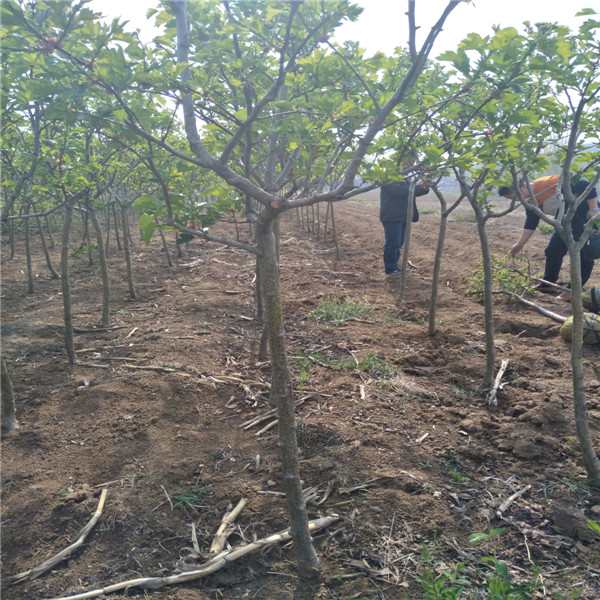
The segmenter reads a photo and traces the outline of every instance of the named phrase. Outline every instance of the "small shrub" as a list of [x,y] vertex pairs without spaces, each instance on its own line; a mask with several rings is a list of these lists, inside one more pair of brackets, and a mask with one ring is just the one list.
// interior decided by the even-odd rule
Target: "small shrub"
[[86,244],[88,243],[72,248],[71,251],[70,256],[75,259],[79,258],[87,254],[90,249],[93,252],[97,251],[98,247],[97,244]]
[[455,483],[460,483],[460,484],[468,482],[471,479],[460,472],[460,466],[455,460],[442,459],[441,462],[446,472]]
[[458,214],[454,216],[454,220],[457,221],[472,223],[476,223],[477,221],[476,215],[472,214],[464,215],[458,215]]
[[[470,542],[473,546],[482,542],[492,542],[492,556],[484,556],[480,558],[473,556],[462,562],[457,562],[454,566],[442,557],[437,557],[425,545],[422,550],[419,583],[424,593],[421,597],[425,600],[459,600],[474,599],[499,600],[532,600],[539,597],[541,569],[533,566],[531,581],[526,581],[515,584],[511,578],[511,573],[506,563],[498,558],[494,545],[494,538],[501,534],[502,529],[496,529],[487,533],[475,533],[470,536]],[[552,597],[558,600],[561,596],[553,594]]]
[[554,232],[554,228],[550,225],[546,223],[539,223],[537,230],[545,234],[551,234]]
[[[495,290],[505,290],[520,295],[527,291],[532,291],[532,280],[528,273],[530,269],[525,257],[507,254],[502,256],[495,254],[491,254],[492,270],[492,285]],[[471,293],[478,294],[484,291],[483,259],[480,259],[476,268],[469,279],[468,286]]]
[[330,323],[335,326],[345,325],[348,319],[364,318],[372,312],[373,307],[366,303],[357,303],[350,301],[333,298],[329,298],[322,301],[319,306],[309,313],[309,317],[317,321]]
[[378,379],[389,379],[397,375],[397,369],[389,363],[378,353],[370,352],[358,362],[351,357],[345,357],[338,358],[330,356],[325,356],[317,353],[304,354],[300,352],[291,358],[297,365],[297,369],[294,369],[295,373],[302,382],[308,380],[309,374],[316,366],[326,367],[336,371],[345,370],[358,370]]
[[65,498],[67,495],[72,494],[75,490],[73,483],[60,489],[57,495],[61,498]]
[[208,488],[204,486],[195,485],[187,489],[181,491],[172,496],[173,506],[183,511],[189,517],[188,511],[197,512],[200,508],[204,506],[204,500],[208,493]]
[[397,370],[380,355],[370,351],[358,364],[356,367],[361,371],[378,378],[389,379],[397,375]]

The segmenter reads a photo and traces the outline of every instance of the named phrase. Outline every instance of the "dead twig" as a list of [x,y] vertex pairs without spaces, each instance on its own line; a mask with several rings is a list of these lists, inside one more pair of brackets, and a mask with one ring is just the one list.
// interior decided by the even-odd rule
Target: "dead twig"
[[238,503],[234,509],[224,515],[220,526],[211,545],[209,552],[212,554],[217,554],[222,551],[229,536],[234,529],[233,524],[247,503],[246,499],[242,498]]
[[165,367],[154,366],[150,366],[134,365],[125,364],[120,366],[124,368],[135,370],[145,370],[162,372],[171,373],[177,372],[177,369]]
[[497,395],[499,390],[502,389],[504,384],[501,384],[502,378],[510,362],[506,359],[502,361],[501,366],[497,374],[492,388],[486,396],[486,401],[489,406],[497,407]]
[[41,564],[29,570],[1,580],[0,585],[11,585],[28,580],[33,580],[53,568],[58,564],[69,558],[85,541],[89,533],[97,523],[101,516],[108,489],[104,488],[101,493],[100,499],[96,511],[90,520],[79,533],[71,544],[66,548],[53,557],[47,560]]
[[528,485],[516,492],[503,501],[496,512],[497,517],[501,517],[503,512],[514,502],[520,497],[524,494],[531,489],[531,485]]
[[[240,424],[240,428],[247,430],[260,423],[271,418],[276,415],[278,409],[274,408],[262,414]],[[300,406],[307,400],[317,395],[315,391],[314,393],[310,393],[298,400],[295,404],[296,407]]]
[[[66,597],[55,598],[52,600],[81,600],[98,597],[107,594],[130,588],[157,589],[202,578],[218,571],[228,564],[268,546],[289,541],[292,537],[288,529],[230,551],[224,551],[209,560],[194,570],[163,577],[141,578],[125,581],[102,588]],[[329,515],[309,522],[309,531],[317,531],[339,520],[340,515]]]
[[260,430],[255,433],[255,436],[259,436],[268,431],[274,427],[278,424],[278,419],[276,419],[269,423]]
[[163,485],[159,486],[161,487],[166,497],[171,509],[171,512],[175,511],[174,510],[174,506],[166,490]]
[[113,326],[105,328],[84,328],[74,327],[73,330],[76,333],[93,333],[107,331],[111,331],[125,328],[125,326]]

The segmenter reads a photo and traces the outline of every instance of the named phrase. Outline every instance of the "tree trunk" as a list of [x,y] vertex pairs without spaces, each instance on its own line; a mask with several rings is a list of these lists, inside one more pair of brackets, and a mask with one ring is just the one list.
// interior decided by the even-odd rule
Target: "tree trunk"
[[77,362],[74,346],[73,326],[69,276],[69,256],[70,236],[72,225],[75,201],[67,201],[64,218],[61,246],[61,283],[63,299],[63,306],[65,333],[65,344],[68,360],[74,366]]
[[2,427],[9,431],[12,430],[19,429],[19,425],[16,418],[15,405],[12,384],[5,362],[4,357],[0,357],[1,367],[1,390],[0,403],[1,423]]
[[484,279],[484,311],[486,346],[486,365],[483,379],[477,391],[485,391],[493,385],[495,366],[494,312],[493,297],[493,275],[492,262],[486,225],[486,220],[482,210],[476,199],[471,198],[469,199],[477,218],[477,226],[482,255],[482,263]]
[[301,576],[312,578],[318,574],[318,559],[313,547],[308,527],[308,519],[305,501],[302,497],[302,487],[299,474],[297,432],[291,375],[287,361],[285,339],[279,282],[279,266],[277,260],[276,240],[271,219],[265,222],[263,214],[257,223],[256,232],[257,244],[262,253],[259,259],[262,286],[270,351],[271,374],[271,401],[278,409],[279,441],[284,484],[290,519],[290,528],[299,569]]
[[319,240],[320,239],[321,227],[320,203],[317,203],[316,208],[316,217],[317,223],[316,227],[317,233],[317,240]]
[[89,246],[89,242],[90,243],[88,216],[86,213],[84,213],[83,220],[84,229],[81,243],[80,248],[82,250],[86,243],[87,242]]
[[[117,212],[116,202],[115,204],[112,204],[113,214],[114,219],[115,236],[117,243],[117,247],[118,251],[122,251],[121,239],[120,241],[119,222],[119,216]],[[122,227],[125,227],[124,223]],[[122,211],[122,206],[121,209]]]
[[9,233],[10,253],[10,257],[11,261],[14,258],[15,254],[15,229],[14,220],[11,219],[9,222]]
[[332,202],[331,205],[331,217],[332,231],[332,235],[334,240],[336,251],[336,260],[340,260],[340,255],[338,239],[336,226],[335,222],[334,211],[334,206]]
[[34,294],[34,281],[32,263],[30,240],[30,219],[29,215],[30,209],[29,204],[25,204],[24,230],[25,238],[25,246],[26,260],[27,272],[28,294]]
[[574,248],[574,244],[570,240],[568,244],[569,249],[571,288],[571,300],[573,316],[571,350],[571,358],[574,410],[576,430],[580,446],[583,465],[586,470],[589,486],[600,492],[600,461],[595,451],[590,433],[582,359],[583,345],[583,318],[582,289],[580,263],[580,252]]
[[88,264],[91,268],[94,264],[93,253],[92,243],[91,242],[91,237],[90,239],[88,235],[87,253],[88,255]]
[[129,242],[128,222],[127,215],[127,208],[126,204],[121,204],[121,212],[123,231],[123,246],[127,270],[127,277],[130,295],[131,300],[136,300],[137,296],[134,283]]
[[103,243],[103,236],[100,223],[94,208],[90,207],[88,209],[91,222],[94,228],[98,246],[98,255],[100,266],[102,281],[103,300],[102,305],[102,327],[106,328],[110,327],[110,287],[107,263]]
[[107,235],[105,245],[105,253],[107,257],[109,253],[109,243],[111,227],[111,207],[109,203],[106,207],[106,219]]
[[52,231],[50,226],[50,222],[48,217],[47,214],[44,218],[44,222],[48,233],[48,240],[49,238],[51,248],[55,248],[55,243],[52,235]]
[[[60,277],[54,268],[51,260],[41,220],[39,216],[36,216],[36,221],[38,226],[43,250],[47,266],[51,274],[52,279],[57,279]],[[34,209],[35,212],[35,206]]]
[[412,228],[412,219],[414,211],[414,198],[416,182],[414,180],[409,182],[409,187],[407,204],[406,227],[404,245],[402,253],[401,281],[400,286],[400,290],[395,304],[400,307],[404,294],[405,290],[409,256],[410,243],[410,239]]
[[432,287],[428,321],[428,332],[430,336],[434,336],[437,331],[436,319],[437,311],[437,304],[439,292],[439,280],[442,260],[447,228],[448,218],[450,214],[459,204],[462,198],[454,202],[450,209],[447,208],[447,203],[445,198],[435,184],[431,186],[440,203],[440,222],[436,252],[434,260],[432,280]]
[[439,292],[439,280],[447,227],[448,216],[443,208],[441,215],[439,230],[433,269],[432,284],[428,322],[428,332],[430,336],[434,336],[437,331],[436,322],[437,308],[437,304]]
[[[158,228],[159,233],[167,261],[168,266],[171,267],[173,266],[172,258],[171,255],[166,238],[162,229]],[[158,221],[155,217],[154,221],[158,223]]]

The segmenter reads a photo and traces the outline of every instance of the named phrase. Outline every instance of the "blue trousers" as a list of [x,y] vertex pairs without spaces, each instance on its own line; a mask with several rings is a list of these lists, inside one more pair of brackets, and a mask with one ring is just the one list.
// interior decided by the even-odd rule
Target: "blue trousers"
[[[544,279],[555,284],[558,279],[562,265],[563,259],[569,251],[559,235],[555,230],[552,234],[549,242],[545,250],[546,261],[545,268]],[[589,280],[594,266],[594,260],[587,261],[581,255],[581,271],[582,287]],[[574,239],[578,240],[582,232],[576,231],[574,227]]]
[[394,273],[400,271],[399,264],[400,252],[405,240],[406,230],[406,222],[383,222],[384,233],[385,237],[385,242],[383,250],[383,260],[386,274]]

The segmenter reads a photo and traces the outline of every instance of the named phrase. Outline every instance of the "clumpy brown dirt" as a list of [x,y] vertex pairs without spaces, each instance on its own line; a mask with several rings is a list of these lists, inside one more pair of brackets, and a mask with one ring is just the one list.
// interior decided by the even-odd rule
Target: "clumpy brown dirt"
[[[306,488],[314,488],[307,505],[311,519],[335,511],[342,519],[314,536],[324,576],[315,597],[330,599],[422,599],[424,592],[415,579],[424,572],[423,545],[430,549],[434,566],[466,562],[464,577],[480,584],[486,571],[477,560],[495,553],[508,564],[513,582],[532,581],[534,564],[542,569],[537,597],[580,592],[585,600],[600,598],[600,543],[585,520],[600,522],[600,500],[589,495],[575,439],[568,345],[558,336],[559,325],[527,307],[498,300],[496,311],[497,361],[510,360],[497,408],[489,408],[475,393],[484,369],[483,309],[468,292],[468,280],[480,254],[475,223],[467,221],[468,206],[451,217],[442,270],[437,335],[429,338],[426,324],[439,215],[424,213],[413,229],[407,287],[400,311],[394,306],[398,289],[384,278],[381,260],[382,235],[375,196],[336,206],[340,259],[329,242],[315,241],[292,214],[282,222],[282,284],[289,355],[297,393],[302,476]],[[35,580],[2,589],[5,600],[50,598],[69,595],[134,578],[169,574],[191,553],[193,524],[201,552],[207,552],[229,504],[248,499],[228,543],[236,547],[287,527],[275,429],[259,432],[271,419],[244,428],[242,424],[268,411],[269,366],[256,358],[260,333],[253,296],[254,270],[252,257],[240,250],[193,242],[170,269],[157,239],[149,247],[134,239],[133,257],[138,300],[129,300],[122,254],[111,243],[112,331],[99,331],[101,293],[98,265],[88,266],[87,255],[70,259],[78,365],[67,364],[62,338],[60,281],[49,279],[41,251],[34,258],[36,294],[27,295],[23,239],[17,238],[17,255],[10,261],[8,244],[2,247],[2,351],[12,375],[21,429],[2,437],[2,564],[4,577],[35,567],[67,546],[95,511],[102,486],[109,490],[102,518],[82,548],[71,559]],[[291,546],[283,544],[249,556],[204,579],[157,591],[128,590],[127,595],[182,600],[294,597],[296,580]],[[371,313],[338,326],[311,318],[311,313],[328,297],[371,305]],[[600,389],[597,347],[583,349],[590,422],[599,451]],[[524,215],[519,213],[488,224],[493,252],[502,253],[519,235]],[[352,367],[375,352],[398,374],[385,377]],[[540,271],[547,236],[538,231],[526,248],[530,258]],[[503,528],[495,543],[471,547],[468,535]],[[570,306],[547,295],[533,300],[566,316]],[[522,490],[523,494],[501,512],[501,503]],[[435,198],[426,197],[419,206],[436,210]],[[600,285],[598,267],[589,285]]]

